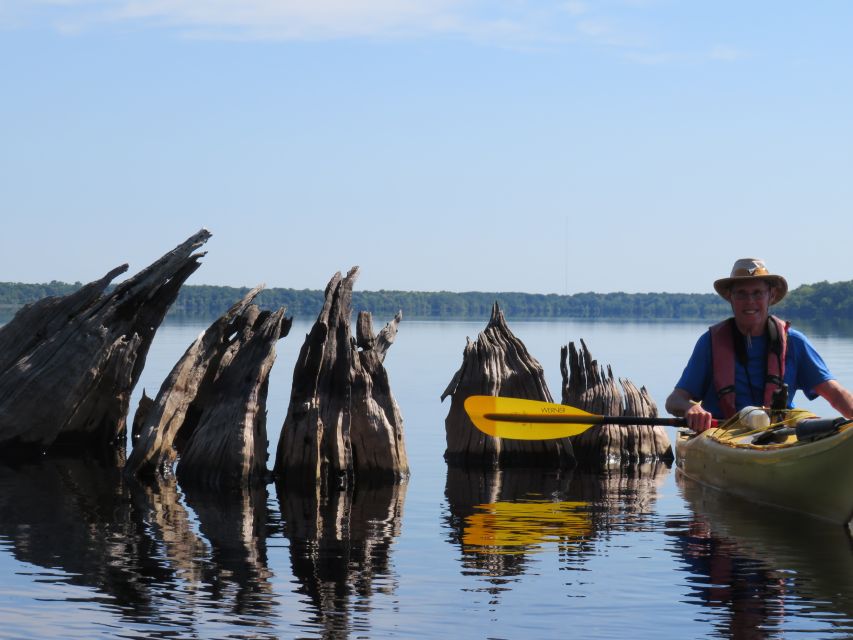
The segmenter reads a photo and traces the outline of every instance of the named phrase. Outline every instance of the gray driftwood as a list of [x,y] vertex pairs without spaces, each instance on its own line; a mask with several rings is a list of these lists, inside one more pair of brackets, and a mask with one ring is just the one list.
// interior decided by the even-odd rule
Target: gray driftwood
[[58,440],[71,444],[114,445],[124,442],[130,397],[144,365],[148,351],[156,331],[184,281],[199,267],[203,253],[193,253],[212,235],[206,230],[201,230],[138,274],[120,284],[111,292],[106,291],[111,280],[128,269],[124,264],[69,296],[45,298],[22,308],[11,321],[0,329],[0,442],[7,451],[15,445],[46,449]]
[[180,455],[177,473],[181,481],[214,485],[243,485],[266,480],[267,437],[266,432],[266,402],[269,373],[274,361],[276,342],[290,330],[291,319],[285,318],[283,307],[276,312],[262,311],[251,302],[260,291],[260,287],[252,290],[197,338],[174,367],[153,402],[143,398],[134,425],[138,438],[126,466],[128,475],[148,475],[156,471],[169,472],[176,457]]
[[383,364],[386,352],[393,341],[402,317],[400,312],[376,337],[373,332],[370,313],[360,312],[357,322],[357,338],[353,339],[350,328],[352,290],[359,268],[354,266],[345,278],[338,272],[326,287],[324,305],[302,347],[294,370],[291,397],[276,453],[275,474],[289,483],[324,483],[330,480],[333,485],[343,486],[357,476],[368,476],[379,479],[397,479],[407,476],[409,471],[400,412],[391,391],[388,376]]
[[[658,413],[656,405],[644,386],[638,389],[630,380],[620,378],[617,383],[610,366],[600,368],[581,339],[581,346],[578,350],[573,342],[561,348],[561,369],[563,382],[562,403],[599,415],[656,417]],[[645,425],[624,425],[602,424],[593,427],[572,439],[578,460],[594,464],[621,463],[631,463],[658,460],[669,460],[673,458],[671,444],[664,427]]]
[[449,464],[493,467],[502,466],[536,466],[569,467],[574,465],[573,449],[569,439],[531,441],[509,440],[488,436],[474,427],[464,409],[464,400],[471,395],[491,395],[553,402],[544,377],[543,369],[537,360],[531,356],[525,346],[508,328],[503,313],[496,303],[493,308],[491,317],[485,329],[475,341],[467,340],[461,366],[440,398],[451,396],[451,405],[445,421],[447,445],[445,457]]

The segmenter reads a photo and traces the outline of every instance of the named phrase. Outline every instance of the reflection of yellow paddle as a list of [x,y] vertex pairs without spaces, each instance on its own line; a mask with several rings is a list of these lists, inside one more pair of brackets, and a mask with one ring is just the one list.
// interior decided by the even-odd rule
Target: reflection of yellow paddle
[[509,439],[528,440],[541,440],[562,438],[578,435],[597,424],[658,425],[684,427],[687,423],[681,418],[654,418],[638,416],[606,416],[592,414],[571,406],[523,399],[488,396],[469,396],[464,403],[465,409],[474,425],[481,431],[491,436]]
[[576,502],[524,501],[520,502],[499,502],[475,506],[475,513],[466,518],[462,541],[464,546],[476,552],[492,555],[525,553],[533,551],[548,543],[556,543],[559,547],[591,537],[592,523],[587,503]]

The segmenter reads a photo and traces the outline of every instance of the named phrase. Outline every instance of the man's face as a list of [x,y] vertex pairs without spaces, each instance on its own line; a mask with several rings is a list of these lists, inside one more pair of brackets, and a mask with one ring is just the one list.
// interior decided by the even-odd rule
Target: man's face
[[736,284],[731,289],[731,304],[736,323],[743,334],[760,335],[764,330],[769,312],[771,289],[766,282],[757,282],[749,284]]

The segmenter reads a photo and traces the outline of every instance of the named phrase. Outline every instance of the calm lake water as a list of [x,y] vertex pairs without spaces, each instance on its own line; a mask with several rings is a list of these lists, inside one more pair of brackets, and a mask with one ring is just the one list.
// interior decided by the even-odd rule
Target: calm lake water
[[[123,483],[116,471],[88,461],[59,459],[0,468],[0,638],[568,638],[853,638],[853,551],[847,529],[744,503],[687,482],[664,464],[597,473],[534,471],[483,472],[449,469],[444,462],[446,403],[438,400],[460,363],[466,335],[474,339],[486,322],[404,321],[385,362],[404,421],[411,476],[407,483],[391,487],[360,487],[320,505],[314,495],[292,495],[275,487],[234,494],[196,494],[168,481],[154,487]],[[539,322],[510,320],[510,327],[542,364],[554,399],[560,398],[559,350],[562,345],[582,338],[600,363],[612,364],[614,374],[646,387],[661,408],[705,323]],[[206,325],[170,322],[159,330],[135,397],[145,387],[152,396],[181,353]],[[270,384],[268,426],[272,455],[286,411],[293,363],[309,325],[297,323],[280,344]],[[853,337],[818,331],[809,334],[841,382],[853,388]],[[798,403],[826,416],[833,413],[823,402]]]

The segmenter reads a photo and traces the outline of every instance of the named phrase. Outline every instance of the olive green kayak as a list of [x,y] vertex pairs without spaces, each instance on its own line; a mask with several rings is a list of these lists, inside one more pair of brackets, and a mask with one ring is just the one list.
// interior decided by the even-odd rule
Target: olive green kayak
[[842,420],[814,420],[813,414],[793,409],[782,421],[764,428],[752,429],[733,420],[697,435],[683,429],[679,431],[676,441],[677,466],[684,475],[698,482],[752,501],[795,511],[835,523],[846,524],[853,518],[853,422]]

